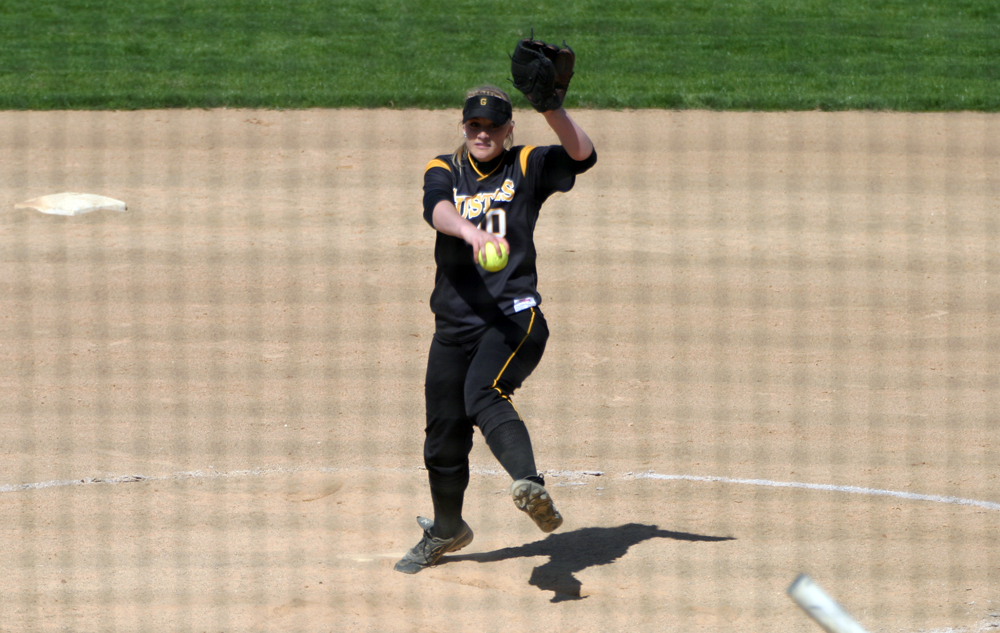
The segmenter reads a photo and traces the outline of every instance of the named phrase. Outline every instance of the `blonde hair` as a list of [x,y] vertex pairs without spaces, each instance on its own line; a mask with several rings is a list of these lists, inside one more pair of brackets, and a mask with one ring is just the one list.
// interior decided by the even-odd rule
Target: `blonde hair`
[[[511,103],[509,95],[501,89],[493,85],[486,84],[472,89],[467,92],[465,98],[467,100],[472,97],[477,96],[491,96],[502,100]],[[462,163],[468,156],[468,148],[464,140],[452,154],[452,160],[460,173],[462,168]],[[503,148],[508,151],[514,144],[513,129],[512,127],[504,141]]]

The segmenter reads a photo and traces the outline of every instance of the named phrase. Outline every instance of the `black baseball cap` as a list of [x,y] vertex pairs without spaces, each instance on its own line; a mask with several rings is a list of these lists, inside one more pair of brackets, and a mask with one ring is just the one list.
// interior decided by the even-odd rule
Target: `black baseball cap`
[[466,99],[463,111],[463,122],[473,118],[481,117],[488,119],[498,126],[503,125],[511,119],[512,113],[511,104],[503,99],[490,95],[479,94],[471,96]]

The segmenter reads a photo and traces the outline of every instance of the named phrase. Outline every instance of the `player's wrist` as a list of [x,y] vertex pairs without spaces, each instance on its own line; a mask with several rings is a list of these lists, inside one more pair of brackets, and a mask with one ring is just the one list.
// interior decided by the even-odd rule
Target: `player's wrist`
[[465,242],[474,247],[477,246],[476,240],[480,232],[472,223],[465,220],[461,226],[460,231],[460,236]]

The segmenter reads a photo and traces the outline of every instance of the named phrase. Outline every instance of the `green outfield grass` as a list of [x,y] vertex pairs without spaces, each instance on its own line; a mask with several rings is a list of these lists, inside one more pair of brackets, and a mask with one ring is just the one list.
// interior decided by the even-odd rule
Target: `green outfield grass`
[[465,89],[485,81],[508,86],[508,52],[532,27],[541,39],[567,40],[578,52],[578,64],[568,103],[571,107],[621,108],[805,109],[1000,110],[1000,4],[994,0],[631,0],[556,2],[548,0],[509,0],[505,2],[416,0],[6,0],[0,4],[0,109],[123,109],[173,107],[453,107]]

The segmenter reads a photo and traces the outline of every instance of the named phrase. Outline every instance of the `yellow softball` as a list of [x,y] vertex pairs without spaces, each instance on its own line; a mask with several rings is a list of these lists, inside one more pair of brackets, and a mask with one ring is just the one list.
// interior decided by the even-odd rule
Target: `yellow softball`
[[500,251],[499,255],[494,246],[493,242],[487,242],[483,250],[479,251],[478,258],[479,264],[486,270],[490,272],[497,272],[503,269],[507,265],[509,253],[501,242]]

